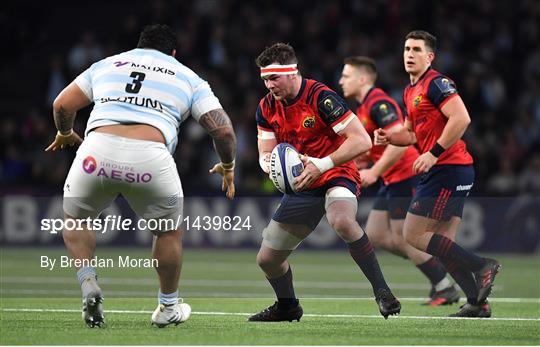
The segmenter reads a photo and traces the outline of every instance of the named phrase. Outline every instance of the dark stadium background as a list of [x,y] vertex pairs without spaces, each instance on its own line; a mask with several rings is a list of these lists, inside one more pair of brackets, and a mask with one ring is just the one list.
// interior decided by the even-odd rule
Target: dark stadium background
[[[238,138],[237,177],[238,196],[276,197],[272,186],[258,167],[254,113],[259,99],[266,93],[253,60],[267,46],[279,41],[290,43],[296,49],[302,75],[322,81],[340,93],[338,84],[343,58],[350,55],[370,55],[378,61],[379,84],[401,103],[402,90],[408,81],[402,65],[402,48],[404,35],[414,29],[428,30],[437,36],[439,45],[434,67],[453,78],[472,118],[472,123],[464,137],[475,160],[477,179],[472,193],[484,219],[484,228],[492,235],[475,247],[482,250],[538,252],[540,223],[537,216],[540,188],[540,3],[534,0],[510,1],[473,0],[469,1],[303,1],[297,0],[275,1],[174,1],[156,0],[145,2],[130,1],[52,2],[19,1],[3,4],[0,14],[1,59],[0,148],[0,190],[4,203],[14,196],[25,195],[44,198],[61,195],[63,182],[75,153],[75,149],[47,155],[42,151],[52,140],[55,132],[51,107],[54,97],[76,76],[92,63],[104,57],[134,48],[140,31],[145,24],[167,23],[178,31],[178,59],[208,81],[233,121]],[[216,159],[210,139],[191,119],[181,129],[179,147],[175,155],[186,196],[221,196],[219,179],[205,174]],[[90,108],[78,112],[76,130],[82,133],[89,114]],[[40,244],[37,238],[24,241],[0,237],[7,244]],[[0,219],[5,221],[8,215],[5,208]],[[40,209],[48,200],[39,200]],[[2,224],[1,229],[5,233],[8,227]]]

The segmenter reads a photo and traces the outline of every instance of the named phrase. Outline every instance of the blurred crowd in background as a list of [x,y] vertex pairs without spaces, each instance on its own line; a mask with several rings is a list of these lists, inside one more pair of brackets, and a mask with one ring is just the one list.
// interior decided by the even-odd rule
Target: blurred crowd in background
[[[412,29],[425,29],[438,37],[438,48],[434,68],[454,79],[472,118],[465,139],[474,158],[477,177],[473,194],[479,196],[540,194],[540,2],[533,0],[509,1],[476,0],[462,1],[433,1],[367,0],[321,1],[289,0],[259,1],[222,0],[176,1],[159,0],[147,1],[37,2],[24,0],[2,6],[0,20],[3,48],[1,70],[2,88],[0,140],[1,144],[0,173],[2,192],[59,193],[75,153],[74,149],[53,153],[43,152],[56,133],[52,116],[52,103],[57,94],[88,66],[104,57],[134,48],[144,24],[169,23],[178,33],[178,50],[176,58],[208,81],[233,121],[238,140],[237,185],[240,194],[272,193],[273,187],[259,168],[256,140],[255,109],[266,92],[253,59],[266,47],[276,42],[289,42],[296,49],[302,76],[320,80],[341,94],[338,83],[344,58],[351,55],[367,55],[376,59],[379,73],[378,85],[402,104],[402,91],[408,82],[402,61],[403,38]],[[220,191],[220,179],[206,174],[217,158],[209,138],[195,121],[190,120],[181,127],[179,147],[174,154],[186,194],[214,194]],[[91,108],[78,112],[75,129],[82,135]]]

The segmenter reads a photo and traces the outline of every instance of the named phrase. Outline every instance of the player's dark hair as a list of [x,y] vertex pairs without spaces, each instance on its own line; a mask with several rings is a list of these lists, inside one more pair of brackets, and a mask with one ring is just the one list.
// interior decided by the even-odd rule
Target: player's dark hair
[[255,60],[257,66],[262,67],[267,66],[273,63],[277,63],[282,65],[295,64],[298,62],[295,52],[292,46],[288,44],[282,43],[278,43],[266,48]]
[[425,42],[425,46],[433,52],[435,53],[436,52],[437,44],[437,40],[435,36],[426,31],[420,30],[416,30],[412,31],[406,35],[405,40],[410,39],[422,40]]
[[176,48],[177,40],[176,32],[171,28],[167,25],[161,24],[155,24],[153,25],[149,25],[144,28],[140,35],[138,43],[137,48],[148,48],[155,49],[165,54],[170,55],[175,48]]
[[374,82],[377,78],[377,71],[375,61],[374,59],[364,56],[352,56],[345,58],[343,62],[346,64],[351,65],[357,68],[363,68],[372,78]]

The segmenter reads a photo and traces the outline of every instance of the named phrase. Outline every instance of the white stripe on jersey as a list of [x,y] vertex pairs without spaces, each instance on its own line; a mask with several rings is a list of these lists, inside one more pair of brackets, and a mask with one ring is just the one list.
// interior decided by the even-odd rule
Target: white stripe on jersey
[[152,125],[160,130],[165,138],[167,147],[172,154],[178,142],[177,136],[180,124],[191,115],[198,121],[203,114],[222,107],[207,82],[202,79],[194,72],[179,62],[173,57],[152,49],[134,49],[117,55],[106,58],[94,64],[76,78],[75,82],[89,99],[93,100],[95,104],[87,124],[85,135],[97,127],[106,125],[139,123]]

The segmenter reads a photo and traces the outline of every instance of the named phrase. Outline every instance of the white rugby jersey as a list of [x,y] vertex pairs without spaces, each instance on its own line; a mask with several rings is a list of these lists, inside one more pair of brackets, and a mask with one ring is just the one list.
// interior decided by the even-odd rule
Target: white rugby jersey
[[95,103],[86,127],[85,136],[94,128],[106,125],[123,124],[146,124],[154,126],[162,132],[166,141],[167,147],[172,154],[178,143],[178,133],[180,124],[191,115],[198,121],[201,115],[215,109],[222,108],[219,101],[212,91],[208,83],[202,79],[190,69],[180,63],[173,57],[152,49],[138,48],[109,57],[95,63],[75,79],[75,83],[80,87],[87,97]]

